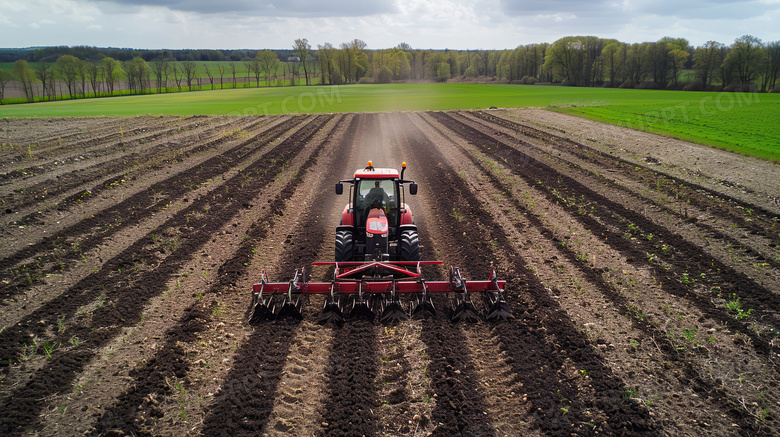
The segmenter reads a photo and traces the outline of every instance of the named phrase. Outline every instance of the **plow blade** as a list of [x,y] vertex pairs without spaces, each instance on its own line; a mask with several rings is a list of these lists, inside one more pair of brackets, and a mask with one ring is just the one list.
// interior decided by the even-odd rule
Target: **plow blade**
[[498,299],[491,305],[485,320],[492,322],[507,321],[515,318],[511,311],[507,302],[502,299]]
[[429,299],[423,299],[419,300],[412,311],[412,318],[416,320],[427,318],[436,318],[436,310],[433,304]]
[[392,324],[407,320],[409,320],[409,316],[400,303],[401,302],[389,302],[385,307],[380,318],[380,322],[387,324]]
[[458,322],[475,323],[480,320],[478,313],[471,301],[461,301],[455,308],[451,317],[452,322]]
[[272,311],[268,307],[266,303],[258,301],[253,307],[249,322],[250,325],[258,325],[265,321],[274,319],[275,317]]
[[351,310],[350,310],[348,318],[351,320],[358,320],[373,321],[374,317],[374,312],[371,310],[366,302],[355,302]]
[[331,302],[326,302],[320,315],[317,322],[324,325],[324,324],[331,323],[338,325],[342,324],[345,318],[338,304]]

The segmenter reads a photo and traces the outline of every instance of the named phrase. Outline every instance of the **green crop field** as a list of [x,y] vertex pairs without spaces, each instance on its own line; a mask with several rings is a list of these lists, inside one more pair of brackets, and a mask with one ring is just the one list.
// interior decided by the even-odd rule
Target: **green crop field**
[[490,107],[540,107],[614,124],[645,130],[780,162],[780,94],[711,93],[541,86],[470,84],[392,84],[380,85],[269,87],[129,96],[0,106],[0,116],[44,117],[51,116],[130,116],[142,114],[231,114],[235,115],[291,113],[405,111],[465,109],[482,109]]

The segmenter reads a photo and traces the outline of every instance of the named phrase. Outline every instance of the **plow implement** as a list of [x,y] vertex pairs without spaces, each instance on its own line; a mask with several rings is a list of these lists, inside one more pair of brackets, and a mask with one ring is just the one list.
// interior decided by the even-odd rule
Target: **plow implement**
[[346,320],[358,319],[373,320],[378,313],[381,323],[391,323],[415,318],[436,317],[437,310],[430,298],[431,294],[446,293],[450,299],[450,319],[455,322],[475,322],[482,318],[472,299],[472,294],[480,295],[484,302],[484,318],[489,321],[499,321],[514,318],[504,297],[505,281],[497,279],[495,270],[491,267],[489,279],[481,281],[466,281],[457,267],[450,267],[449,281],[427,281],[422,278],[421,266],[444,263],[437,261],[348,261],[344,262],[314,262],[314,266],[334,266],[333,279],[329,282],[308,282],[305,269],[298,269],[289,282],[269,282],[263,270],[261,282],[253,285],[250,324],[256,325],[266,320],[281,318],[302,319],[302,297],[314,294],[326,295],[318,322],[339,324]]

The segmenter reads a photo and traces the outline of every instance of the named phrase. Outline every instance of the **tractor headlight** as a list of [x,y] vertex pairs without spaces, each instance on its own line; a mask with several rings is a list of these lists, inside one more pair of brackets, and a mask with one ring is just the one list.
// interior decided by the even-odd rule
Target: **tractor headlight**
[[367,232],[366,235],[367,238],[373,238],[374,234],[373,234],[369,232]]
[[388,233],[383,233],[385,234],[381,234],[382,239],[383,238],[387,238],[388,237]]

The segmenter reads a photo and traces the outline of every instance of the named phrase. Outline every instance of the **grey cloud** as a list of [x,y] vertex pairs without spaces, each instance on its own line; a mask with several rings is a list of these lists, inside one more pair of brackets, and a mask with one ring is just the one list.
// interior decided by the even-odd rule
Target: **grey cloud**
[[258,16],[295,17],[338,17],[365,16],[377,14],[398,12],[394,1],[370,0],[350,0],[335,2],[330,2],[318,0],[269,0],[262,1],[242,0],[224,0],[218,1],[206,0],[90,0],[97,3],[105,3],[128,6],[161,6],[172,10],[205,14],[235,13]]
[[637,2],[637,12],[644,14],[651,14],[668,17],[674,17],[684,19],[745,19],[760,16],[769,11],[780,9],[780,4],[772,4],[765,2],[753,0],[696,0],[690,1],[668,0],[655,0]]
[[759,16],[768,11],[780,9],[780,4],[764,2],[759,0],[636,0],[629,1],[607,0],[549,0],[545,1],[531,0],[501,0],[502,9],[506,14],[518,16],[562,14],[570,14],[580,18],[605,19],[616,19],[622,16],[627,20],[646,14],[683,19],[743,19]]

